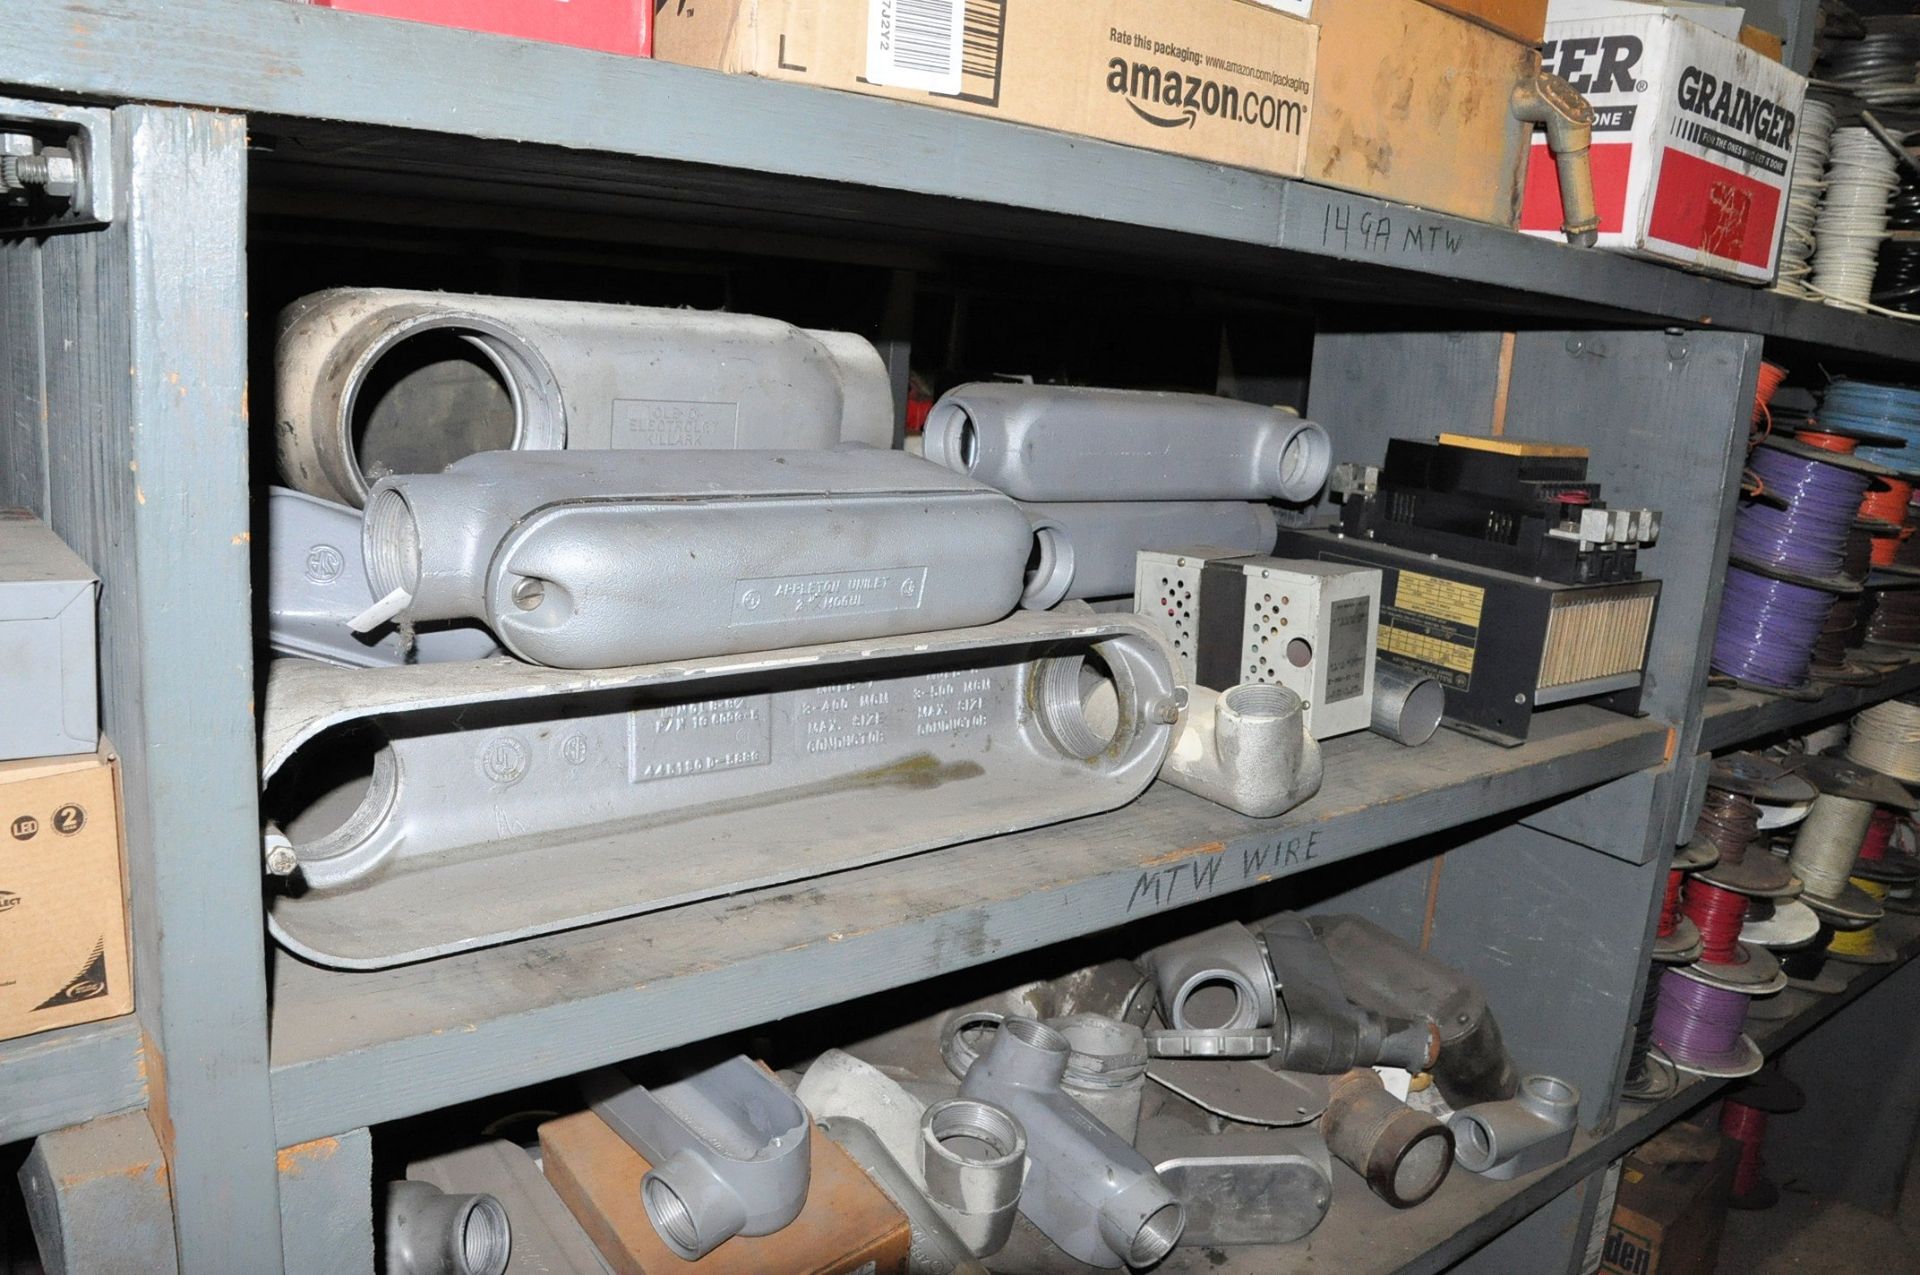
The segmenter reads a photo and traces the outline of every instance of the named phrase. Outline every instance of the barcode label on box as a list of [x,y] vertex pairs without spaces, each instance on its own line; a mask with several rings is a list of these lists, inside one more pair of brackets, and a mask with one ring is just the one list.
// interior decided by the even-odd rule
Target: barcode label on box
[[950,95],[959,93],[962,86],[962,49],[965,0],[870,0],[868,11],[868,41],[866,79],[872,83]]

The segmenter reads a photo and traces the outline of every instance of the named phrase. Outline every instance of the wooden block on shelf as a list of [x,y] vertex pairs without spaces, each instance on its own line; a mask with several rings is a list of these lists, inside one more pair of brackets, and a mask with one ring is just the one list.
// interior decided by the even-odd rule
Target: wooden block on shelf
[[545,1175],[618,1275],[868,1275],[903,1275],[911,1242],[911,1230],[906,1218],[838,1145],[813,1128],[810,1143],[811,1168],[808,1198],[795,1222],[770,1236],[730,1238],[697,1262],[684,1261],[660,1240],[643,1208],[640,1183],[650,1164],[591,1110],[548,1121],[539,1130]]

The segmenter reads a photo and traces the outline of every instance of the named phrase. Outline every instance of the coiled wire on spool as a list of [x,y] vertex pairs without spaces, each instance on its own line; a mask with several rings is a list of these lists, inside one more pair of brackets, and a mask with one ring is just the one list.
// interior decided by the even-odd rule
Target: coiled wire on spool
[[[1841,673],[1849,669],[1846,653],[1852,645],[1855,632],[1859,627],[1862,605],[1862,595],[1840,595],[1834,599],[1825,622],[1810,648],[1810,671],[1815,675]],[[1873,538],[1866,527],[1857,523],[1850,529],[1840,573],[1851,578],[1864,578],[1870,568],[1870,557]]]
[[1909,167],[1901,166],[1899,173],[1901,183],[1889,203],[1887,223],[1889,237],[1882,245],[1872,291],[1873,303],[1899,313],[1920,315],[1920,181]]
[[1654,963],[1649,966],[1639,1008],[1635,1020],[1624,1087],[1626,1096],[1643,1100],[1654,1100],[1672,1091],[1673,1086],[1670,1066],[1664,1058],[1656,1058],[1653,1053],[1653,1030],[1663,972],[1661,965]]
[[1722,863],[1739,863],[1758,833],[1758,807],[1750,797],[1729,790],[1710,786],[1706,789],[1695,829],[1696,835],[1706,838],[1718,852]]
[[[1908,474],[1920,473],[1920,389],[1894,384],[1842,378],[1833,382],[1823,394],[1817,413],[1820,425],[1839,431],[1851,430],[1875,436],[1876,441],[1859,446],[1856,456]],[[1892,438],[1894,443],[1880,443],[1877,438]]]
[[1759,1066],[1759,1052],[1743,1034],[1749,997],[1742,993],[1710,986],[1685,976],[1677,969],[1662,976],[1652,1032],[1653,1040],[1680,1069],[1711,1074],[1748,1074]]
[[[1875,964],[1890,963],[1894,958],[1894,954],[1889,946],[1879,937],[1876,924],[1869,924],[1856,929],[1837,931],[1827,948],[1827,955],[1854,963]],[[1850,881],[1876,901],[1884,901],[1888,891],[1886,884],[1855,876]]]
[[1836,595],[1818,589],[1768,577],[1731,565],[1727,571],[1720,614],[1710,660],[1714,671],[1760,686],[1791,690],[1806,683],[1814,643],[1827,621]]
[[1746,914],[1748,900],[1746,895],[1717,886],[1696,877],[1686,881],[1681,898],[1681,910],[1699,929],[1703,945],[1700,961],[1718,965],[1734,964],[1739,958],[1739,937]]
[[1920,588],[1887,588],[1871,590],[1871,598],[1864,604],[1868,609],[1861,637],[1863,644],[1903,648],[1920,646]]
[[1837,118],[1832,104],[1810,94],[1803,104],[1788,191],[1788,202],[1774,290],[1805,298],[1813,295],[1806,286],[1812,271],[1811,259],[1816,248],[1815,230],[1825,178],[1830,139]]
[[1845,755],[1854,762],[1907,783],[1920,783],[1920,707],[1900,700],[1888,700],[1864,710],[1854,716]]
[[1841,989],[1837,985],[1821,980],[1826,965],[1829,946],[1837,931],[1825,918],[1821,918],[1815,938],[1804,946],[1782,952],[1780,956],[1782,970],[1792,986],[1831,994]]
[[1778,567],[1811,576],[1830,576],[1840,571],[1849,531],[1871,480],[1866,475],[1820,460],[1794,455],[1765,446],[1754,451],[1749,465],[1772,497],[1785,502],[1784,508],[1756,500],[1741,507],[1734,526],[1731,551],[1738,559],[1762,567]]
[[1811,280],[1805,286],[1828,304],[1862,313],[1868,310],[1880,247],[1886,235],[1889,201],[1898,184],[1894,158],[1866,128],[1842,127],[1832,133],[1825,194],[1815,222]]
[[1794,872],[1803,882],[1803,896],[1834,900],[1844,892],[1874,812],[1874,803],[1824,792],[1815,798],[1796,836],[1789,862]]

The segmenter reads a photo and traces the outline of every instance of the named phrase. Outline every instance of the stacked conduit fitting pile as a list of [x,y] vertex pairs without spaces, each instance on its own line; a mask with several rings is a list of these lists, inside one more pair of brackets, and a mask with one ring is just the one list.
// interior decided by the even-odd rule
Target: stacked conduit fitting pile
[[1815,228],[1824,189],[1830,139],[1836,120],[1833,104],[1810,95],[1803,104],[1791,173],[1786,213],[1775,290],[1803,298],[1815,296],[1807,287],[1812,271],[1812,260],[1816,245]]
[[1861,312],[1868,310],[1879,253],[1887,232],[1889,200],[1898,184],[1894,158],[1868,129],[1848,127],[1834,130],[1825,194],[1816,222],[1810,289],[1828,304]]
[[1769,437],[1753,450],[1748,472],[1759,489],[1755,497],[1744,502],[1736,517],[1722,606],[1712,650],[1712,669],[1742,684],[1769,690],[1795,690],[1806,684],[1813,646],[1827,622],[1836,595],[1858,592],[1859,582],[1844,575],[1848,535],[1875,469],[1851,456],[1853,440],[1835,440],[1832,450]]

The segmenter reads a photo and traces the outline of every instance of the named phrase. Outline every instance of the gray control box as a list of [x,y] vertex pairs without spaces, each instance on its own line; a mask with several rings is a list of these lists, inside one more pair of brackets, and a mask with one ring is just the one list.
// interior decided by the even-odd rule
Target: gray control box
[[91,752],[98,747],[96,648],[96,600],[99,582],[93,571],[38,519],[25,510],[0,508],[0,761]]

